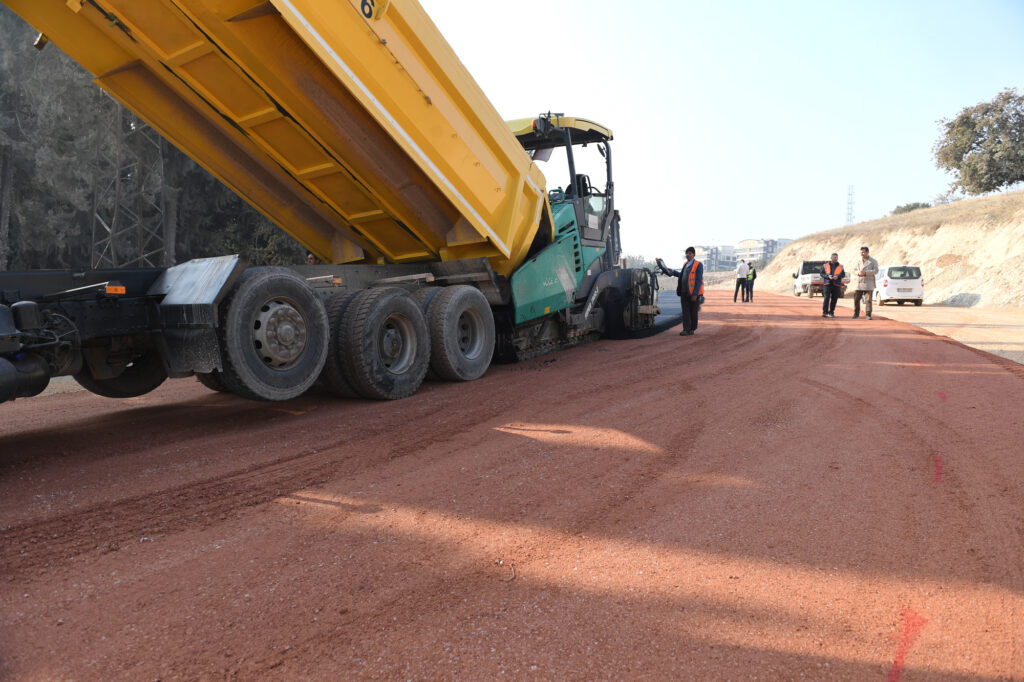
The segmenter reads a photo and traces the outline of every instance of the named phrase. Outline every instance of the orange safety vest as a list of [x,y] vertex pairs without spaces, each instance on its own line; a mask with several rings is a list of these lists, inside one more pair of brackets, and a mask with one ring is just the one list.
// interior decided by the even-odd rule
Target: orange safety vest
[[830,278],[832,274],[831,264],[832,264],[830,261],[825,263],[824,268],[826,276],[825,285],[842,286],[842,276],[844,271],[842,265],[837,263],[837,269],[835,273],[839,279],[835,282],[832,282]]
[[701,264],[695,258],[691,267],[688,277],[688,289],[689,295],[704,295],[704,285],[703,280],[700,292],[694,292],[694,289],[696,281],[696,273],[697,267]]

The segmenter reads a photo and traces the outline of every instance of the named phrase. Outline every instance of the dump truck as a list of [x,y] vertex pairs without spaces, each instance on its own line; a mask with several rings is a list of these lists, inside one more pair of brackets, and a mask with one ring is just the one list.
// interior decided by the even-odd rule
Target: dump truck
[[[652,327],[657,310],[657,279],[650,270],[619,267],[620,239],[612,176],[611,130],[587,119],[552,113],[504,122],[416,0],[0,0],[92,74],[97,84],[307,248],[323,264],[293,267],[249,267],[236,256],[203,258],[165,268],[0,272],[0,401],[38,395],[55,376],[69,375],[95,394],[119,399],[142,395],[169,378],[196,377],[208,387],[256,400],[291,400],[317,383],[337,395],[395,400],[414,393],[428,374],[441,380],[470,381],[484,375],[493,360],[518,360],[599,337],[625,335]],[[539,164],[555,151],[567,162],[564,181],[550,190]],[[604,179],[577,172],[575,157],[583,147],[602,154]]]

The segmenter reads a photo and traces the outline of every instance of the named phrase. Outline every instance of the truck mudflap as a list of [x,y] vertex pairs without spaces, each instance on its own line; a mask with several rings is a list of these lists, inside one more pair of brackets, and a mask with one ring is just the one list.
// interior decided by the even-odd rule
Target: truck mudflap
[[245,266],[237,255],[195,259],[169,268],[162,273],[148,290],[147,295],[161,301],[158,307],[162,334],[157,336],[156,342],[169,377],[178,378],[197,372],[206,374],[223,369],[217,333],[219,306],[242,274]]

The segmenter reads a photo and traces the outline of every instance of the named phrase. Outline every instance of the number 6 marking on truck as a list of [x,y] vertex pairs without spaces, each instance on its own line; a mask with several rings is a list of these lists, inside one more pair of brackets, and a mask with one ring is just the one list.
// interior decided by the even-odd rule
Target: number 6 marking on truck
[[360,11],[366,19],[376,21],[381,19],[387,11],[390,4],[390,0],[359,0]]

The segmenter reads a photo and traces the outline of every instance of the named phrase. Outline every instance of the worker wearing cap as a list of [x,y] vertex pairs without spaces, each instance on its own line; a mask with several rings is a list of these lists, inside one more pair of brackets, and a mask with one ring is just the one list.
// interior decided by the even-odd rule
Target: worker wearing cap
[[665,275],[679,277],[676,292],[680,296],[683,320],[683,330],[679,335],[686,336],[694,334],[697,328],[699,308],[703,300],[704,289],[703,280],[703,264],[695,259],[695,247],[688,247],[685,252],[687,261],[681,270],[668,269],[660,258],[657,261],[658,266]]

